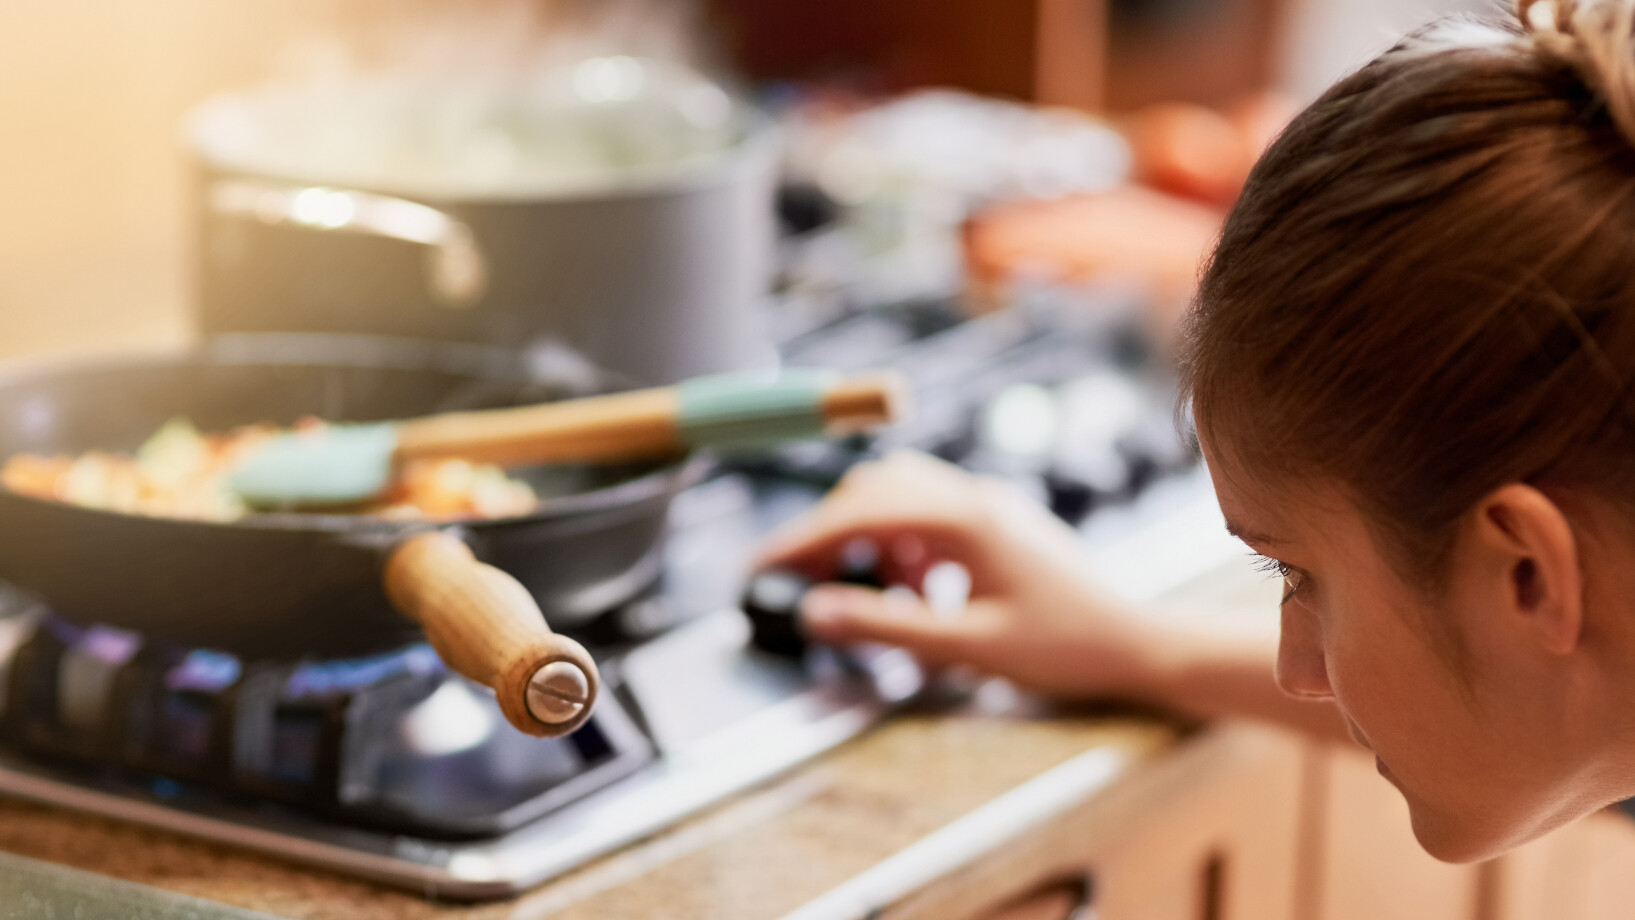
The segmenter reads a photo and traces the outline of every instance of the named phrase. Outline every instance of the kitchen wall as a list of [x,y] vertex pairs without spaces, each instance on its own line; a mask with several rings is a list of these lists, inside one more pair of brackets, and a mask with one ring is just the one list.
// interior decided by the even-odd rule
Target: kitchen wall
[[1289,5],[1277,72],[1280,82],[1299,99],[1312,99],[1337,79],[1392,45],[1402,34],[1438,16],[1453,13],[1489,13],[1510,7],[1506,0],[1294,0]]
[[259,77],[272,67],[274,50],[286,42],[340,25],[339,5],[321,0],[106,0],[91,2],[0,4],[0,357],[98,347],[121,342],[176,342],[186,335],[184,164],[177,125],[186,108],[212,91]]
[[[686,0],[230,0],[73,0],[63,3],[0,3],[0,358],[103,347],[116,343],[181,342],[188,334],[186,165],[178,124],[189,107],[219,89],[359,61],[475,58],[482,66],[505,66],[534,51],[536,38],[597,22],[604,32],[684,19]],[[641,46],[647,53],[670,53],[649,43]]]

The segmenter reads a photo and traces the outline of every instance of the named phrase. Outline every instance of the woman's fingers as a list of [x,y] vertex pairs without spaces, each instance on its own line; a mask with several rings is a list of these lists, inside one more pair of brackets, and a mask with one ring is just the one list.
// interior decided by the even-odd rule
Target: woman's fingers
[[823,584],[810,589],[802,600],[801,614],[806,627],[817,640],[830,644],[869,641],[902,647],[921,656],[940,662],[969,659],[976,633],[966,619],[946,619],[932,611],[921,598],[906,590],[880,591],[842,584]]
[[780,567],[796,569],[815,579],[828,580],[842,575],[855,560],[848,548],[858,540],[873,544],[869,565],[874,575],[884,583],[918,586],[926,570],[937,562],[947,560],[973,565],[968,537],[946,527],[893,520],[889,521],[840,522],[830,526],[795,530],[765,543],[751,565],[756,570]]
[[[792,566],[806,570],[814,568],[806,563],[817,561],[833,562],[847,543],[858,538],[879,540],[883,531],[894,530],[902,526],[899,522],[870,520],[846,507],[837,507],[832,497],[810,511],[781,526],[764,539],[752,562],[752,568],[759,569],[781,566]],[[813,571],[813,575],[830,575],[831,571]]]
[[789,564],[821,576],[833,573],[824,563],[832,563],[847,543],[858,538],[871,539],[887,551],[895,550],[906,536],[918,541],[922,549],[938,555],[959,557],[969,541],[973,515],[973,479],[958,469],[928,457],[903,452],[877,462],[858,465],[819,505],[778,529],[765,540],[753,564],[758,568]]

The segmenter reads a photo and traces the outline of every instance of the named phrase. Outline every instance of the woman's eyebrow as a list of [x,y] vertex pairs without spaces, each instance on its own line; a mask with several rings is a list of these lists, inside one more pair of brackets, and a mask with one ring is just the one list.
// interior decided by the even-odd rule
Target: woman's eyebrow
[[1228,520],[1225,526],[1229,534],[1246,543],[1257,546],[1273,546],[1280,545],[1283,541],[1270,536],[1247,529]]

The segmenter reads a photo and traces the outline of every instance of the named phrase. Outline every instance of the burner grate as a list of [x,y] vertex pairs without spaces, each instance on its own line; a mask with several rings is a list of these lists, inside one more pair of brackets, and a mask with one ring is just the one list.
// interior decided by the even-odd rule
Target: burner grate
[[218,652],[176,650],[104,627],[79,627],[27,606],[2,619],[4,692],[0,710],[0,747],[20,756],[40,758],[107,784],[158,790],[192,787],[299,808],[333,820],[435,837],[466,838],[497,835],[632,772],[653,758],[653,749],[611,693],[586,728],[564,739],[534,739],[509,729],[488,691],[449,672],[428,645],[417,645],[365,658],[295,663],[247,663]]

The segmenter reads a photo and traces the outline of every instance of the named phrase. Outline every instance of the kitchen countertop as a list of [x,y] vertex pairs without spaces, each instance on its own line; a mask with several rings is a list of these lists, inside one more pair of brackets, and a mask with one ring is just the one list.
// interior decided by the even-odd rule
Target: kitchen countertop
[[1118,752],[1123,771],[1163,752],[1178,737],[1174,727],[1126,714],[984,715],[978,712],[955,714],[908,714],[771,783],[510,900],[480,904],[435,903],[406,893],[186,837],[0,798],[0,850],[292,920],[368,920],[372,918],[485,920],[708,917],[714,920],[771,920],[785,915],[1025,782],[1094,749]]

